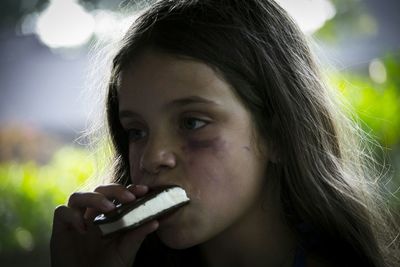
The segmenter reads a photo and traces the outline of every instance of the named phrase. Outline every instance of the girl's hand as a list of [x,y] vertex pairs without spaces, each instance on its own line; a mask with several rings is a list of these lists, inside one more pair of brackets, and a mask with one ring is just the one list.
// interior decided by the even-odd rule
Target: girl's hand
[[54,214],[53,227],[50,245],[51,251],[51,263],[53,267],[64,266],[109,266],[113,267],[132,266],[137,252],[146,235],[154,231],[158,228],[158,221],[153,221],[148,223],[132,231],[114,235],[108,238],[102,238],[100,228],[92,223],[94,218],[99,214],[113,210],[115,206],[110,199],[116,199],[121,203],[129,202],[141,197],[148,192],[147,186],[128,186],[127,188],[118,184],[111,184],[98,187],[94,192],[73,193],[70,197],[67,206],[63,205],[56,208]]

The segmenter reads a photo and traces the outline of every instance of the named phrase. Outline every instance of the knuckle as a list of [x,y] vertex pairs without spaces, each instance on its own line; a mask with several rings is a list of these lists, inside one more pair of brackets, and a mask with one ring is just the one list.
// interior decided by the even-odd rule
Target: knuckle
[[123,187],[122,185],[114,183],[108,183],[110,184],[105,184],[97,186],[94,190],[94,192],[99,192],[97,193],[106,192],[112,190],[122,190],[126,187]]
[[64,213],[66,209],[67,209],[69,208],[64,205],[60,205],[56,207],[54,211],[54,216],[56,217],[57,215],[57,217]]
[[77,200],[75,199],[78,199],[81,195],[81,193],[79,192],[76,192],[72,193],[69,197],[68,202],[68,206],[69,206]]
[[83,216],[83,214],[80,214],[82,213],[76,210],[73,210],[71,213],[71,217],[74,218],[72,219],[77,221],[80,220]]
[[109,184],[103,184],[96,187],[94,191],[100,191],[110,189],[108,188],[112,187],[116,185],[111,183]]
[[106,185],[101,185],[97,186],[94,190],[94,192],[99,192],[104,191],[104,189],[108,186]]
[[66,223],[65,222],[69,223],[81,220],[81,216],[78,210],[72,209],[64,205],[60,205],[55,208],[54,215],[54,223],[55,221],[62,222]]

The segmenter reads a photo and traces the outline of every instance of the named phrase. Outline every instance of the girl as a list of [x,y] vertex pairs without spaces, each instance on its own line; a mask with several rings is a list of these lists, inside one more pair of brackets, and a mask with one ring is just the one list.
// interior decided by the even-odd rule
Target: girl
[[[366,169],[361,148],[349,135],[354,127],[340,112],[321,80],[303,36],[285,12],[271,0],[160,0],[141,15],[125,36],[113,61],[106,102],[107,123],[115,153],[114,173],[110,184],[100,186],[93,192],[80,192],[71,195],[67,206],[60,206],[55,211],[51,247],[52,265],[59,266],[301,266],[313,267],[336,266],[394,266],[399,263],[397,252],[398,244],[393,238],[394,226],[373,188],[374,184]],[[99,229],[91,223],[95,215],[115,209],[112,198],[124,203],[142,197],[153,186],[175,184],[185,188],[191,203],[164,219],[153,221],[135,230],[106,239],[100,237]]]

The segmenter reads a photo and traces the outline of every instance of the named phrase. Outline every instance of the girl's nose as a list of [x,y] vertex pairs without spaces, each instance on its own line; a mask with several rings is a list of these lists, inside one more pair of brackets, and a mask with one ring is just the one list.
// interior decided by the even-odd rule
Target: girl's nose
[[164,170],[173,169],[176,165],[176,156],[173,151],[173,147],[172,143],[163,138],[159,138],[158,137],[156,141],[154,137],[153,139],[149,139],[147,143],[144,151],[140,159],[140,170],[147,173],[152,174],[157,174]]

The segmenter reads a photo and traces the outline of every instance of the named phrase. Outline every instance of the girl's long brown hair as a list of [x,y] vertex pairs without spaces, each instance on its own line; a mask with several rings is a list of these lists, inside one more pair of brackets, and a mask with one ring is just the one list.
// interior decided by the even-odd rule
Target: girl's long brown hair
[[[267,176],[278,188],[283,209],[282,214],[306,244],[318,237],[319,245],[314,248],[314,252],[341,266],[399,266],[399,244],[396,238],[398,229],[380,192],[378,184],[379,177],[369,165],[373,161],[365,143],[366,137],[356,124],[352,122],[333,92],[323,83],[304,36],[283,9],[271,0],[166,0],[157,2],[142,14],[127,32],[113,61],[106,99],[106,112],[109,132],[114,149],[113,181],[125,184],[130,182],[127,138],[119,122],[118,111],[117,91],[120,72],[132,63],[142,49],[151,48],[174,55],[200,61],[210,66],[231,85],[234,91],[253,116],[258,135],[277,146],[280,160],[276,163],[266,162],[273,173]],[[309,230],[300,230],[299,225]]]

